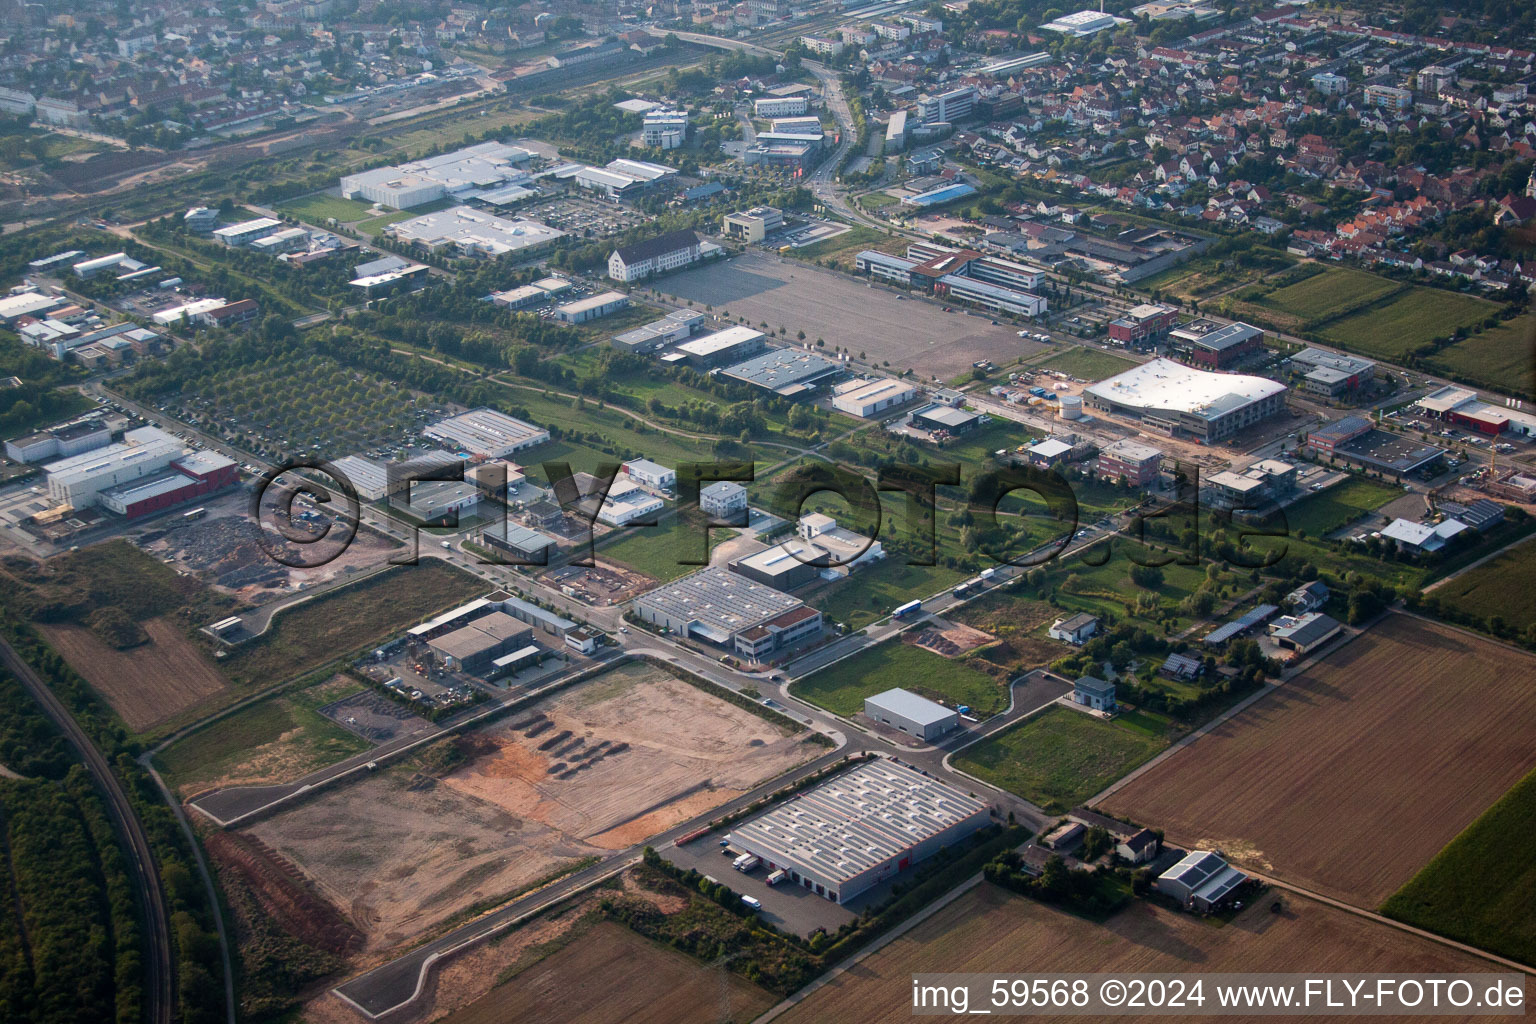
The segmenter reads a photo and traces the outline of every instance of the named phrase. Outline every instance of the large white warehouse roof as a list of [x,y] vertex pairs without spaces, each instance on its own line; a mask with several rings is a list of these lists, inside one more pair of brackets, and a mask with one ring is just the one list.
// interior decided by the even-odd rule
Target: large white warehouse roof
[[1170,410],[1210,418],[1283,392],[1286,385],[1263,377],[1204,371],[1160,357],[1086,388],[1085,393],[1118,405],[1146,409]]

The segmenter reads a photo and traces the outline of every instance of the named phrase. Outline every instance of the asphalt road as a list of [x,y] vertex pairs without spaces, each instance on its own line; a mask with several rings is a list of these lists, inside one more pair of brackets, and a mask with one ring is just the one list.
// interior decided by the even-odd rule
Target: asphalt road
[[131,866],[131,876],[146,917],[145,987],[148,1004],[148,1020],[156,1024],[170,1024],[175,1014],[174,964],[169,933],[169,917],[157,862],[145,832],[121,784],[104,757],[52,691],[7,641],[0,639],[0,661],[21,682],[80,753],[85,764],[105,799],[115,827],[121,838]]

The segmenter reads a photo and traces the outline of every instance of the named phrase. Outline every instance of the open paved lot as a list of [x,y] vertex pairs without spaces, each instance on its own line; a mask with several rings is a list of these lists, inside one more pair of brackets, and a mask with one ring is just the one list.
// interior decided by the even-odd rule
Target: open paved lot
[[660,291],[734,317],[745,316],[752,325],[767,322],[774,331],[784,325],[791,341],[803,329],[808,339],[824,338],[828,349],[840,345],[876,364],[888,361],[892,370],[913,369],[924,377],[953,378],[982,358],[1004,365],[1039,352],[1046,346],[1016,337],[1016,327],[990,325],[988,318],[958,312],[944,313],[942,307],[914,298],[899,299],[894,292],[830,271],[800,264],[769,254],[751,253],[669,277],[658,285]]

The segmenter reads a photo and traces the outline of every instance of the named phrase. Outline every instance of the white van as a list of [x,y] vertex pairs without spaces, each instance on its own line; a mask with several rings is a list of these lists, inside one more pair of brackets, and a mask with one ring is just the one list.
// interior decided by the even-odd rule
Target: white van
[[744,895],[740,898],[742,903],[755,911],[760,910],[762,906],[761,902],[754,897],[748,895]]

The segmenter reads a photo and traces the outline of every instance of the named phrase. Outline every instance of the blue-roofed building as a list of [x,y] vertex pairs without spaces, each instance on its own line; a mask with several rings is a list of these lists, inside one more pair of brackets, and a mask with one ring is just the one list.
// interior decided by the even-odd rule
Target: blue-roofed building
[[903,206],[922,208],[940,205],[976,194],[976,188],[968,183],[957,182],[904,198],[900,201]]

